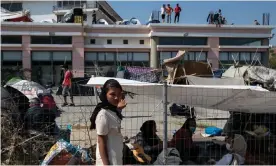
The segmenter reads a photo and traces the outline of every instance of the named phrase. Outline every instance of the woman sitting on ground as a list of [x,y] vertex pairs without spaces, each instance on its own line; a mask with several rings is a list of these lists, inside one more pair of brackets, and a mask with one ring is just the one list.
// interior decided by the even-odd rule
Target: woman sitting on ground
[[183,164],[189,164],[187,165],[194,164],[192,161],[195,161],[197,157],[199,152],[198,149],[193,142],[192,136],[194,133],[196,129],[196,122],[195,118],[188,118],[180,129],[176,132],[171,140],[171,141],[168,142],[168,147],[172,148],[176,148],[179,151]]
[[135,137],[135,144],[139,144],[142,148],[143,147],[145,153],[151,156],[152,160],[150,161],[154,162],[156,159],[159,153],[159,149],[161,151],[158,147],[158,145],[162,144],[162,143],[161,139],[157,136],[156,132],[157,132],[156,126],[156,122],[154,120],[150,120],[145,122],[144,122],[140,129],[140,131]]
[[226,147],[229,152],[229,153],[223,156],[219,161],[209,160],[208,164],[225,165],[240,165],[244,164],[245,160],[245,157],[247,148],[247,144],[243,136],[238,134],[229,134],[227,138],[225,139],[226,145]]

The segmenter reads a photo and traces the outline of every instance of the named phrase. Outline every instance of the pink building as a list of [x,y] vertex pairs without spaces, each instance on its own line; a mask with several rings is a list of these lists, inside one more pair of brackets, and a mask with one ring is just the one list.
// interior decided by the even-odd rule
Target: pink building
[[227,25],[217,29],[214,25],[157,24],[143,25],[87,25],[63,23],[44,23],[2,22],[1,35],[2,40],[1,47],[2,53],[1,60],[3,69],[13,66],[19,66],[32,69],[32,78],[43,83],[49,81],[58,82],[59,78],[60,65],[66,63],[70,65],[76,77],[83,77],[85,73],[89,75],[93,74],[95,67],[123,65],[148,66],[155,68],[160,67],[161,60],[175,56],[178,50],[186,50],[190,52],[185,56],[185,60],[209,61],[214,69],[227,67],[235,61],[246,64],[257,61],[264,65],[268,65],[269,45],[269,40],[271,36],[272,27],[266,26],[249,26]]

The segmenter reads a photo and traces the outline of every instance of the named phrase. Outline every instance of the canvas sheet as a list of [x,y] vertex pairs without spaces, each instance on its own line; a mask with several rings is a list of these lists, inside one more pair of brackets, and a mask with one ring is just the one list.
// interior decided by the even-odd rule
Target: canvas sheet
[[187,76],[188,81],[190,85],[245,85],[244,83],[244,79],[242,78],[208,78],[192,76]]
[[[276,113],[276,93],[267,91],[267,90],[257,86],[225,86],[219,85],[214,86],[208,85],[168,85],[168,91],[167,96],[168,102],[173,103],[190,105],[190,106],[222,110],[227,111],[231,111],[253,113]],[[147,83],[129,80],[113,78],[112,79],[118,80],[123,87],[124,90],[140,95],[144,95],[153,98],[162,100],[163,96],[163,84],[151,83]],[[87,84],[89,86],[103,85],[105,81],[111,78],[103,77],[94,77],[89,80]]]

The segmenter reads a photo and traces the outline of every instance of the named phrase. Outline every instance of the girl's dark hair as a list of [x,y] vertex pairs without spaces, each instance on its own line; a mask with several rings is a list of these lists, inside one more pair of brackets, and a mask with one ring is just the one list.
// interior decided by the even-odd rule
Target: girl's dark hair
[[144,132],[149,128],[153,128],[151,127],[156,126],[156,122],[153,120],[149,120],[145,122],[144,122],[140,128],[141,133],[142,132]]
[[121,119],[122,119],[122,116],[120,112],[118,110],[117,112],[117,107],[110,104],[108,101],[106,96],[109,89],[112,88],[120,88],[118,89],[122,90],[122,87],[118,81],[114,79],[111,79],[107,80],[101,89],[101,93],[100,93],[99,97],[101,101],[101,103],[98,103],[92,114],[91,119],[90,117],[91,124],[90,129],[96,129],[96,123],[95,125],[96,118],[98,114],[103,108],[115,112],[117,116]]

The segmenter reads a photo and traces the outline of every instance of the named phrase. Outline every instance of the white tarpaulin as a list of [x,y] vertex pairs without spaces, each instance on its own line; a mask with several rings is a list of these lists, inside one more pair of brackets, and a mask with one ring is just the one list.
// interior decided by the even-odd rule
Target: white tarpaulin
[[245,85],[244,83],[244,79],[242,78],[208,78],[192,76],[186,76],[190,85]]
[[[231,86],[189,85],[168,85],[168,91],[167,96],[168,102],[198,107],[230,111],[258,113],[276,113],[276,92],[270,92],[260,87],[254,86]],[[143,95],[151,97],[162,100],[163,96],[163,84],[141,82],[123,79],[104,77],[94,77],[89,80],[87,84],[89,86],[103,85],[107,79],[117,79],[122,86],[124,90],[140,95]]]

